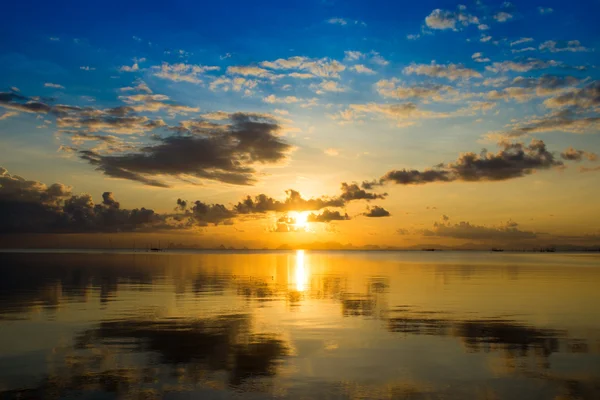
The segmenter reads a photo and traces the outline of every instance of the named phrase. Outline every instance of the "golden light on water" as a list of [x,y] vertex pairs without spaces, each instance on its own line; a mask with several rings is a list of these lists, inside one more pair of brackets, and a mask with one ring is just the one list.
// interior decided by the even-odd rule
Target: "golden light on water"
[[295,287],[298,292],[303,292],[307,288],[309,273],[305,261],[305,250],[297,250],[296,253],[295,277]]

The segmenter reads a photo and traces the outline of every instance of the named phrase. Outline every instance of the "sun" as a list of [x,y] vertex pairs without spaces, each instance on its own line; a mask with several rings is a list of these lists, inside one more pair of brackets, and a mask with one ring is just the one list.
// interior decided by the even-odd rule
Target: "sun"
[[303,230],[307,231],[309,227],[308,217],[310,213],[307,211],[301,211],[299,212],[291,212],[289,213],[289,217],[293,219],[295,222],[293,225],[296,231],[297,230]]

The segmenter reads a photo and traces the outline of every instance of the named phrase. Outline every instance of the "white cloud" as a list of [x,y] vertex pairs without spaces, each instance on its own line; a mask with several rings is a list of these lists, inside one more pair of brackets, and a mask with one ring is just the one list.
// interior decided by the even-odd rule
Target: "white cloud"
[[344,60],[349,61],[356,61],[365,57],[365,54],[359,51],[346,51],[344,52],[345,56]]
[[135,72],[140,70],[139,65],[137,62],[133,62],[135,63],[131,66],[124,65],[119,68],[119,71],[124,72]]
[[310,88],[316,92],[318,94],[323,94],[326,92],[345,92],[346,88],[343,87],[338,84],[338,82],[329,80],[325,80],[318,84],[314,84],[310,85]]
[[86,71],[93,71],[97,69],[95,67],[85,66],[81,66],[80,69]]
[[492,38],[492,36],[488,35],[482,35],[480,39],[480,42],[484,42],[482,43],[489,42]]
[[356,25],[364,26],[368,25],[364,22],[356,20],[350,20],[343,18],[338,17],[334,17],[327,20],[325,21],[330,24],[345,26],[350,25]]
[[455,64],[437,64],[433,62],[430,64],[412,64],[404,68],[403,72],[406,74],[410,74],[423,75],[435,77],[443,77],[453,81],[459,79],[468,79],[481,77],[481,74],[475,70],[463,67],[463,66]]
[[154,76],[176,82],[186,82],[198,84],[202,83],[202,80],[198,77],[206,72],[219,70],[221,68],[217,66],[209,66],[186,64],[183,63],[173,64],[164,63],[160,66],[155,66],[151,68],[155,71]]
[[65,89],[65,87],[59,84],[51,83],[45,83],[44,86],[45,87],[59,89]]
[[264,102],[272,104],[277,103],[287,103],[285,104],[296,103],[303,101],[295,96],[292,96],[278,97],[272,94],[268,96],[263,98]]
[[286,59],[278,59],[274,61],[264,61],[260,63],[261,67],[277,70],[294,70],[305,71],[318,77],[327,78],[339,78],[339,72],[344,71],[346,67],[336,60],[332,60],[328,58],[316,59],[311,59],[306,57],[294,56]]
[[227,68],[227,74],[234,74],[246,76],[254,76],[268,78],[272,78],[275,76],[271,72],[263,68],[255,66],[231,66]]
[[544,69],[561,65],[559,62],[552,60],[547,61],[531,58],[523,62],[506,61],[493,63],[491,66],[486,66],[486,70],[493,72],[507,72],[511,71],[520,72],[527,72],[533,70],[540,69]]
[[354,71],[358,73],[371,74],[375,74],[375,71],[369,68],[362,64],[358,64],[350,68],[354,70]]
[[591,50],[581,45],[580,41],[576,40],[568,41],[567,42],[563,41],[554,41],[550,40],[541,44],[539,47],[540,50],[547,50],[551,52],[562,52],[566,51],[573,52],[587,52]]
[[500,22],[505,22],[513,18],[513,15],[509,13],[505,12],[499,12],[495,14],[493,18],[497,21]]
[[523,37],[510,43],[510,46],[513,46],[521,44],[530,42],[534,40],[533,38],[527,37]]
[[479,26],[478,24],[478,29],[484,31],[482,30],[487,30],[491,28],[486,24],[480,24]]
[[472,59],[477,62],[489,62],[490,60],[489,58],[485,57],[483,57],[483,53],[479,52],[477,52],[472,55]]
[[540,14],[549,14],[553,12],[554,10],[552,8],[548,7],[538,7],[538,10]]
[[425,23],[430,29],[443,30],[449,29],[454,30],[458,30],[457,26],[467,26],[471,24],[480,25],[479,20],[477,17],[466,12],[464,8],[460,8],[456,12],[438,9],[433,10],[425,19]]
[[416,40],[420,38],[422,36],[419,34],[409,34],[406,36],[408,40]]
[[60,41],[60,38],[56,37],[49,37],[49,40],[52,41]]

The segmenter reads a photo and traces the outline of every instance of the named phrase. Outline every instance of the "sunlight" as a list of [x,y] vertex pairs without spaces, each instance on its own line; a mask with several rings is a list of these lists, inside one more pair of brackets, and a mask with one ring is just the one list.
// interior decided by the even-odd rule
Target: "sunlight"
[[293,225],[295,231],[308,231],[309,229],[308,217],[310,213],[309,211],[302,211],[298,212],[291,212],[287,215],[295,221]]
[[299,292],[303,292],[306,288],[308,280],[308,274],[307,269],[305,263],[305,254],[304,250],[297,250],[296,253],[295,279],[296,289]]

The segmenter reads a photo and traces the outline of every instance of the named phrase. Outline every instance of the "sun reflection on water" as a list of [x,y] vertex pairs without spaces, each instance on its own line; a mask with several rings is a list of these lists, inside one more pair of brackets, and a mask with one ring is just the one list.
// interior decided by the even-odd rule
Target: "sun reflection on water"
[[302,292],[306,289],[308,281],[308,276],[309,274],[305,262],[305,250],[297,250],[296,253],[295,278],[295,283],[297,292]]

